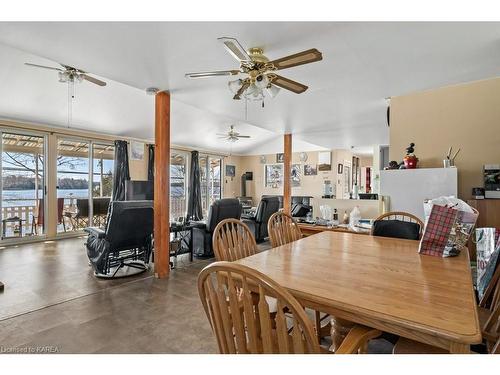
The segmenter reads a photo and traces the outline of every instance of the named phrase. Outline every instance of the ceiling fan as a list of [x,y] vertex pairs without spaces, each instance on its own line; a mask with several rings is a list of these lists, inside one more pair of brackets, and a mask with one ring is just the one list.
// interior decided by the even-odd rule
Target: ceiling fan
[[60,64],[64,69],[35,64],[31,63],[25,63],[25,65],[32,67],[58,71],[59,81],[63,83],[72,82],[70,83],[80,82],[83,80],[93,83],[99,86],[106,86],[106,82],[102,81],[98,79],[88,75],[88,73],[80,69],[69,66],[68,65]]
[[322,56],[321,52],[314,48],[278,59],[271,61],[263,54],[263,50],[257,47],[251,48],[247,52],[235,38],[223,37],[217,39],[223,43],[226,49],[240,64],[239,69],[190,73],[184,74],[187,79],[204,78],[218,76],[232,76],[241,74],[245,77],[228,82],[229,87],[234,94],[233,99],[240,100],[243,95],[246,99],[263,100],[265,95],[264,90],[270,97],[275,97],[281,88],[291,91],[298,94],[305,92],[308,86],[281,76],[275,73],[277,71],[322,60]]
[[216,133],[219,139],[225,139],[230,142],[235,142],[239,140],[241,138],[250,138],[250,136],[246,135],[242,135],[234,130],[234,125],[231,125],[229,131],[226,133]]

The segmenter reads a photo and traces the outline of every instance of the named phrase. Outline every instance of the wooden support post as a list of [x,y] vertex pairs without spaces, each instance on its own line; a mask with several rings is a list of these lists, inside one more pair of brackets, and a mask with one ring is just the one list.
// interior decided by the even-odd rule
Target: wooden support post
[[169,271],[170,222],[169,206],[170,196],[170,109],[170,93],[166,92],[161,92],[156,95],[155,102],[155,142],[154,165],[155,170],[154,187],[154,269],[155,277],[160,278],[168,277]]
[[284,134],[284,164],[283,166],[284,170],[283,193],[283,204],[284,212],[291,215],[291,171],[292,149],[292,134]]

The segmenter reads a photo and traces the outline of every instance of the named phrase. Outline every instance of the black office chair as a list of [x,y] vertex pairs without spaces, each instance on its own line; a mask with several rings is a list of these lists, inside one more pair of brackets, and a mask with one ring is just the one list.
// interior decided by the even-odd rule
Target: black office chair
[[84,228],[89,235],[86,244],[88,258],[95,271],[95,276],[111,278],[115,277],[120,269],[128,266],[137,272],[127,272],[127,276],[148,270],[152,246],[153,224],[153,201],[113,201],[111,205],[110,216],[105,230],[94,227]]
[[268,231],[267,226],[270,216],[276,212],[280,209],[280,202],[278,196],[263,196],[256,211],[255,216],[244,215],[242,221],[249,227],[251,231],[254,235],[256,242],[261,242],[268,237]]
[[233,218],[234,219],[240,219],[242,207],[238,199],[227,198],[215,201],[210,208],[206,223],[201,223],[193,228],[192,232],[193,250],[194,254],[199,257],[213,257],[214,255],[212,247],[212,235],[218,223],[225,219]]

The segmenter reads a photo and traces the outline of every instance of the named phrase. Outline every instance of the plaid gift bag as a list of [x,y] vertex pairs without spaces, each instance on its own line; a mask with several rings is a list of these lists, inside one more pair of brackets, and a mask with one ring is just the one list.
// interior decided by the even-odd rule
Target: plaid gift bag
[[[433,204],[432,201],[426,204],[432,204],[429,215],[426,221],[425,229],[419,245],[419,253],[429,255],[445,257],[458,255],[461,249],[466,246],[469,237],[473,229],[478,216],[474,210],[461,201],[462,204],[446,205]],[[468,211],[464,211],[464,205],[468,207]]]

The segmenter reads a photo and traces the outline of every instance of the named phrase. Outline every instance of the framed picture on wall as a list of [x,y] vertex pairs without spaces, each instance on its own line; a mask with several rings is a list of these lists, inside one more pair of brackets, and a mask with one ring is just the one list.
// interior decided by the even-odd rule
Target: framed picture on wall
[[283,165],[281,164],[271,164],[265,166],[265,187],[268,187],[277,188],[282,186],[283,178]]
[[140,142],[132,140],[130,143],[130,160],[137,160],[141,161],[144,160],[145,146],[144,142]]
[[276,156],[276,163],[284,163],[284,153],[277,153]]
[[291,169],[291,187],[298,187],[300,186],[301,178],[301,165],[299,164],[292,164]]
[[225,167],[225,171],[226,177],[235,177],[235,166],[233,165],[226,165]]
[[304,175],[307,176],[312,176],[317,175],[317,165],[313,165],[308,164],[304,165]]
[[318,170],[321,171],[330,171],[331,169],[331,152],[329,151],[320,151],[318,154]]

